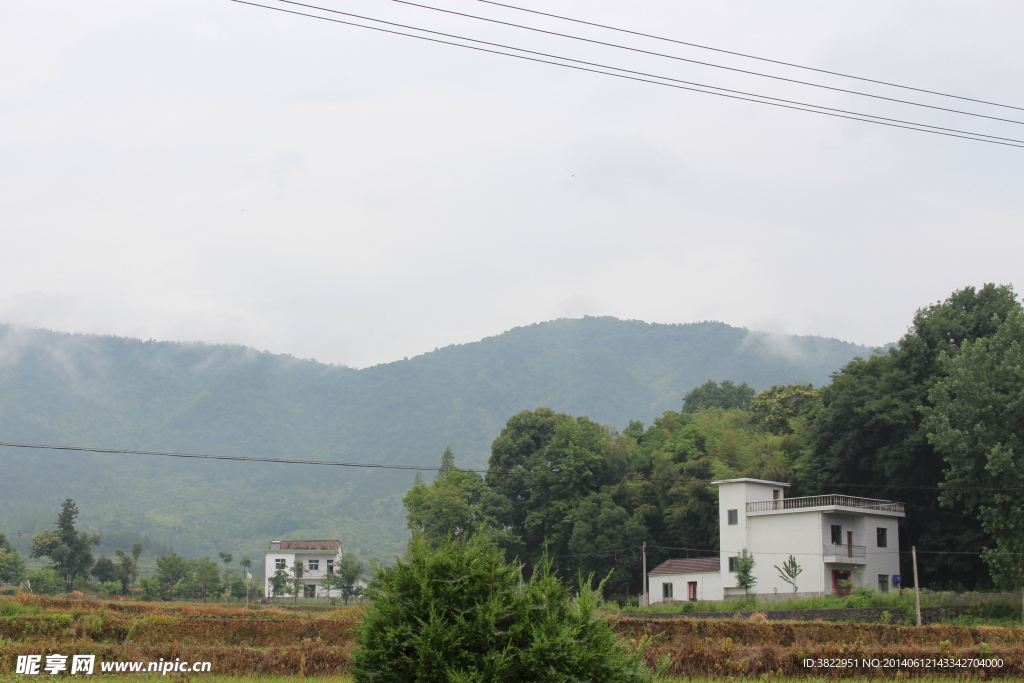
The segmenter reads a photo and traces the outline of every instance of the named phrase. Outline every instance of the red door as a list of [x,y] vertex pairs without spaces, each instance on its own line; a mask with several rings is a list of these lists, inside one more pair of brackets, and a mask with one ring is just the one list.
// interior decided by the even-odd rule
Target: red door
[[851,593],[851,587],[850,583],[851,577],[851,572],[843,570],[832,570],[832,587],[834,592],[837,597],[843,597]]
[[687,583],[688,599],[690,601],[697,601],[697,582],[693,581]]

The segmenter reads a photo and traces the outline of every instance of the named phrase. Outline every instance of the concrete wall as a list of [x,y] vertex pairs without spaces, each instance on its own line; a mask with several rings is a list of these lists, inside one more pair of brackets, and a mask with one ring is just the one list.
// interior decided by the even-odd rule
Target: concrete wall
[[794,556],[802,571],[797,578],[798,591],[809,593],[822,591],[823,574],[820,512],[810,511],[749,517],[748,522],[748,549],[755,558],[754,576],[758,579],[754,589],[758,593],[792,593],[792,586],[781,579],[775,567],[784,565],[790,555]]
[[656,604],[669,601],[663,598],[663,584],[670,582],[673,586],[673,596],[670,602],[683,602],[688,600],[688,582],[697,582],[697,600],[723,600],[722,585],[722,576],[720,572],[701,572],[697,573],[657,575],[649,576],[650,604]]

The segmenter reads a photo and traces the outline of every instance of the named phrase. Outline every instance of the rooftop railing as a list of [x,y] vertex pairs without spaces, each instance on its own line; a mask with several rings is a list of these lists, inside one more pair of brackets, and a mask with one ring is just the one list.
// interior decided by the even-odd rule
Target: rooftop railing
[[836,506],[894,512],[905,512],[903,503],[881,500],[838,495],[822,495],[751,502],[746,503],[746,512],[760,512],[818,507]]

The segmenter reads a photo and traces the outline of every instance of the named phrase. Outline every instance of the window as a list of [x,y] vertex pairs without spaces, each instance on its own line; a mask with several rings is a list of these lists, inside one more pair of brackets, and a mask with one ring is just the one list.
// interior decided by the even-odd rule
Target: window
[[780,491],[778,490],[773,490],[773,500],[776,500],[780,499]]
[[738,509],[732,509],[727,511],[728,525],[738,525]]
[[329,575],[334,573],[334,564],[333,560],[327,560],[326,565],[326,571]]
[[308,559],[308,569],[311,571],[319,571],[319,559]]
[[843,545],[842,533],[842,529],[841,525],[831,525],[831,543],[834,545]]
[[877,547],[882,548],[887,548],[887,528],[881,527],[876,529],[876,543]]
[[[889,575],[878,575],[877,580],[878,592],[889,592]],[[882,529],[879,530],[882,531]]]
[[275,558],[275,570],[282,570],[286,569],[286,559],[282,558]]
[[667,582],[662,584],[663,599],[673,599],[673,583]]
[[728,557],[728,572],[736,572],[736,562],[738,557]]

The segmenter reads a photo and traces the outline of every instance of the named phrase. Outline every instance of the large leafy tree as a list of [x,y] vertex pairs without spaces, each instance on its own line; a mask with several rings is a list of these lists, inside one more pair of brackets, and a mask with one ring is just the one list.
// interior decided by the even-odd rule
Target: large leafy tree
[[747,409],[755,394],[754,390],[744,382],[738,385],[729,380],[724,380],[720,384],[712,380],[708,380],[705,384],[695,388],[685,395],[683,403],[683,412],[694,413],[710,408],[731,409]]
[[984,529],[994,541],[985,556],[998,583],[1005,587],[1024,587],[1024,314],[1016,311],[992,336],[965,343],[959,355],[945,354],[939,359],[946,375],[933,389],[930,396],[934,406],[926,425],[931,430],[930,439],[948,466],[942,500],[979,516]]
[[[820,390],[821,403],[812,414],[808,434],[811,446],[802,478],[818,482],[818,490],[845,491],[858,495],[899,500],[909,504],[902,535],[903,542],[938,551],[980,551],[989,538],[977,520],[958,511],[941,509],[937,487],[944,478],[945,463],[928,439],[923,417],[932,405],[928,392],[947,374],[939,358],[956,356],[967,342],[992,336],[1012,313],[1021,309],[1012,288],[989,284],[979,289],[969,287],[955,292],[947,299],[918,311],[908,332],[895,347],[865,359],[855,359],[834,375],[832,383]],[[921,565],[921,582],[932,587],[975,587],[988,581],[984,564],[970,554],[935,554]]]
[[100,536],[76,530],[75,524],[79,511],[73,500],[69,498],[65,500],[58,515],[55,529],[38,533],[33,536],[30,556],[34,558],[48,557],[50,561],[49,568],[53,569],[69,583],[76,578],[87,578],[94,563],[92,548],[100,543]]
[[449,537],[456,538],[467,537],[483,529],[493,529],[494,525],[489,509],[495,496],[486,486],[479,473],[456,468],[453,452],[448,447],[443,455],[438,473],[431,485],[427,485],[418,473],[414,485],[402,500],[408,511],[407,517],[409,529],[421,534],[430,542],[436,544]]

